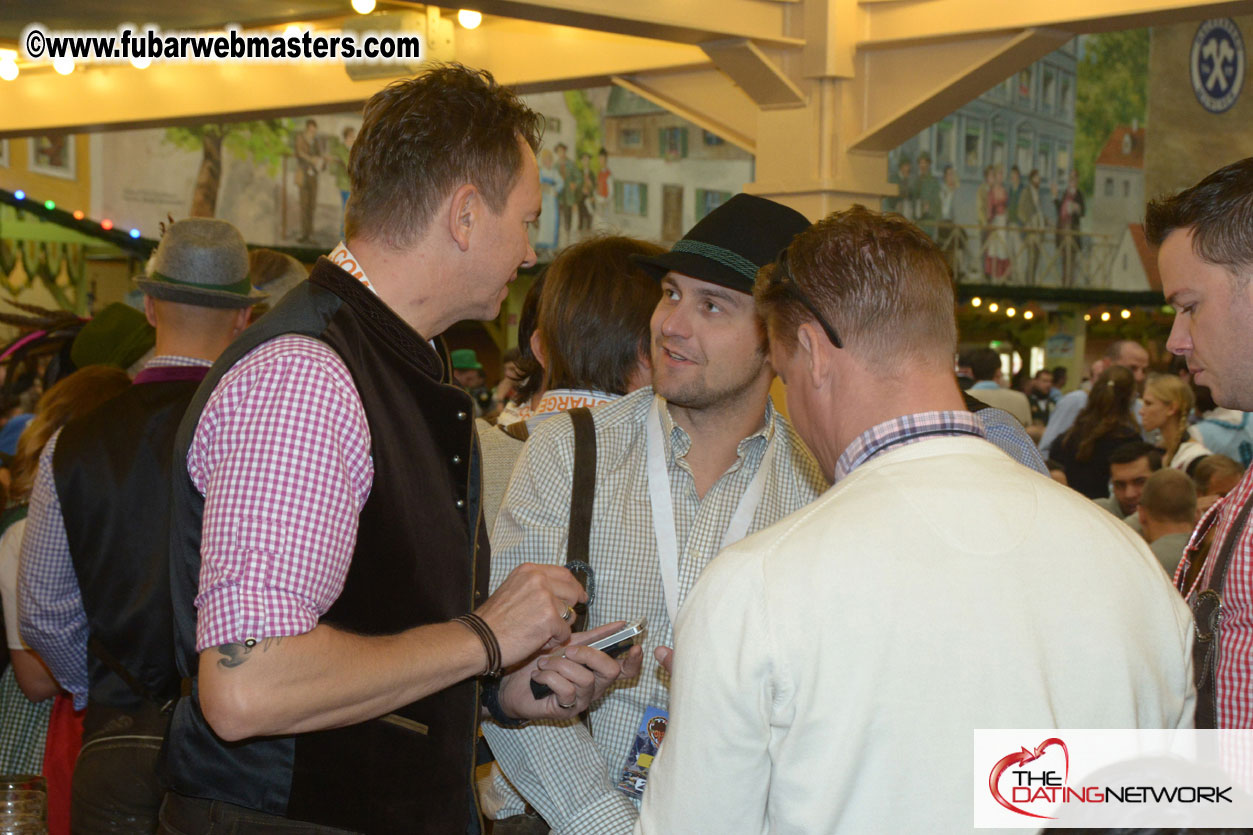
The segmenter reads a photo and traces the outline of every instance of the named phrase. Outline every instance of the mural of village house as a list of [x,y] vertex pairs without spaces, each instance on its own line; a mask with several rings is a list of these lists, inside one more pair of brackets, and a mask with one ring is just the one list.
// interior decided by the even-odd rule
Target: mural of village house
[[900,196],[885,200],[885,206],[918,222],[945,250],[960,281],[975,284],[1075,287],[1117,290],[1148,290],[1155,275],[1140,223],[1144,210],[1150,30],[1134,30],[1078,38],[1019,72],[891,152],[890,179],[902,185]]
[[544,207],[533,241],[541,260],[571,242],[597,232],[619,233],[669,244],[753,179],[753,155],[620,87],[602,87],[586,90],[526,96],[528,104],[546,117],[547,125],[539,158]]
[[[217,216],[246,229],[250,244],[331,248],[342,236],[342,214],[349,192],[347,160],[361,117],[351,112],[266,120],[113,132],[93,137],[93,150],[99,157],[96,213],[140,229],[155,229],[166,217]],[[752,179],[753,156],[623,89],[607,87],[525,96],[527,103],[544,117],[545,129],[539,160],[545,207],[532,239],[543,262],[564,246],[594,232],[616,232],[664,242],[676,241],[685,230]]]

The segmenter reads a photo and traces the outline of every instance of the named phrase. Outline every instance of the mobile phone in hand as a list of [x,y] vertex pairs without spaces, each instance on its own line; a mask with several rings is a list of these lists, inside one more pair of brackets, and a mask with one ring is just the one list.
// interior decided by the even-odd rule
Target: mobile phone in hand
[[[639,618],[629,623],[616,632],[588,644],[590,648],[598,650],[612,657],[616,658],[627,652],[636,642],[636,638],[643,633],[646,622],[646,618]],[[551,687],[533,680],[530,683],[533,696],[537,700],[544,698],[552,693]]]

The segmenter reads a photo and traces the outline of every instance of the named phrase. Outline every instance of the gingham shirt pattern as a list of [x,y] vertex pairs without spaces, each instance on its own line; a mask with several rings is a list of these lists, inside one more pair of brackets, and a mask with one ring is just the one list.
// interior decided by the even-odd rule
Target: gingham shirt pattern
[[[644,668],[637,680],[613,688],[591,711],[592,734],[579,722],[537,723],[520,730],[503,729],[487,722],[483,730],[504,772],[558,833],[630,832],[637,814],[637,805],[614,786],[646,706],[668,706],[668,684],[651,651],[657,646],[674,644],[665,604],[648,490],[645,424],[655,395],[648,387],[593,411],[597,437],[597,476],[590,550],[597,594],[589,613],[589,626],[645,616]],[[701,499],[697,496],[691,468],[685,459],[692,438],[661,408],[679,552],[680,598],[687,595],[704,566],[717,554],[724,533],[772,438],[779,446],[749,533],[765,528],[812,501],[828,487],[819,468],[790,425],[768,403],[762,428],[737,444],[738,459]],[[563,564],[565,559],[574,451],[572,424],[567,415],[558,415],[538,426],[519,458],[493,532],[492,586],[497,587],[517,565],[527,562]]]
[[834,475],[837,483],[859,466],[891,448],[917,443],[939,435],[957,435],[968,434],[983,438],[985,434],[982,423],[974,413],[963,411],[933,411],[902,416],[876,425],[863,432],[846,448],[837,461]]
[[[73,696],[75,709],[86,707],[89,683],[87,667],[87,645],[89,634],[86,615],[71,558],[64,521],[52,471],[52,460],[60,433],[59,428],[51,437],[41,453],[35,480],[32,486],[19,570],[19,617],[23,640],[40,655],[59,684]],[[144,367],[208,367],[210,362],[198,358],[164,355],[152,358]]]
[[363,406],[345,363],[329,346],[309,337],[291,335],[274,338],[251,351],[221,378],[200,417],[187,458],[189,477],[205,499],[202,528],[196,649],[309,632],[341,593],[356,542],[357,518],[368,497],[373,477],[369,430]]
[[9,665],[0,676],[0,716],[4,717],[0,725],[0,774],[39,774],[42,770],[45,741],[48,725],[55,699],[50,698],[38,703],[31,703],[20,690],[13,667]]
[[995,445],[1016,461],[1048,477],[1048,472],[1044,459],[1036,446],[1017,419],[1004,410],[990,407],[974,412],[984,430],[986,439]]
[[[1217,724],[1220,729],[1253,729],[1253,518],[1242,529],[1229,562],[1222,592],[1222,621],[1216,677]],[[1185,555],[1194,547],[1197,534],[1204,531],[1210,518],[1218,514],[1210,554],[1213,559],[1230,533],[1233,524],[1242,507],[1253,498],[1253,468],[1250,468],[1235,488],[1210,508],[1194,529],[1193,540],[1188,543]],[[1196,593],[1209,587],[1214,567],[1212,558],[1201,570],[1199,578],[1188,599],[1190,605],[1195,605]],[[1188,562],[1185,558],[1176,570],[1175,581],[1177,585],[1187,571]],[[1251,758],[1242,760],[1242,769],[1247,770]]]

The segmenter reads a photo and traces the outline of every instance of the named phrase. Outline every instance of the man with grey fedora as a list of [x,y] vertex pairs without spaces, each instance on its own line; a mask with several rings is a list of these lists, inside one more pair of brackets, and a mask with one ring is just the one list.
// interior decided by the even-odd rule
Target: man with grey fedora
[[[652,317],[652,385],[594,410],[595,481],[589,549],[594,599],[587,605],[588,626],[646,617],[645,672],[637,681],[615,687],[591,709],[588,725],[572,720],[509,730],[487,723],[483,730],[506,776],[556,832],[630,833],[647,777],[648,752],[634,746],[637,737],[657,736],[668,700],[668,681],[651,652],[672,642],[672,621],[703,568],[725,546],[805,506],[827,487],[821,471],[785,418],[775,410],[768,395],[774,375],[768,360],[766,337],[751,296],[755,273],[810,224],[799,212],[767,199],[741,193],[708,214],[665,254],[635,259],[659,280],[663,295]],[[493,532],[493,585],[522,563],[565,563],[570,525],[575,437],[572,419],[565,413],[542,424],[528,441],[517,463]]]
[[42,654],[60,685],[73,694],[76,708],[86,707],[83,747],[73,777],[71,816],[74,832],[155,832],[162,793],[156,759],[181,682],[174,660],[168,558],[168,522],[175,432],[187,406],[211,364],[248,323],[250,308],[266,295],[252,289],[248,275],[248,253],[240,232],[225,220],[194,218],[173,223],[162,238],[145,276],[135,280],[145,295],[145,314],[155,329],[155,353],[129,389],[53,435],[42,454],[32,493],[21,562],[22,637]]

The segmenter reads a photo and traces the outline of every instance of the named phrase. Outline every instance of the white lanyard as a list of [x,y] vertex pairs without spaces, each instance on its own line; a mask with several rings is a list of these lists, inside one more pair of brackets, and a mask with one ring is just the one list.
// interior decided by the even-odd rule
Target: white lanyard
[[[679,608],[678,546],[669,473],[666,461],[660,398],[655,396],[648,419],[647,449],[649,492],[664,594],[669,618],[672,625],[676,622]],[[757,470],[739,502],[719,546],[719,551],[745,537],[764,493],[766,477],[771,468],[776,444],[771,440],[763,454]]]

